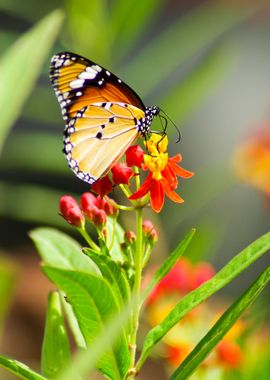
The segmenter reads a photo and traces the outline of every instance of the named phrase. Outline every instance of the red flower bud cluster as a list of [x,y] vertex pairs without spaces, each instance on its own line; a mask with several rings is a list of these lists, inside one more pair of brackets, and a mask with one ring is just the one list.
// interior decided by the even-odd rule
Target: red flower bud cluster
[[91,192],[87,192],[81,195],[81,207],[86,216],[87,219],[92,221],[97,227],[102,227],[106,224],[107,216],[112,216],[116,215],[117,211],[116,207],[115,207],[104,199],[99,196],[97,197],[90,193]]
[[60,198],[59,206],[61,215],[68,223],[77,227],[81,227],[84,223],[84,217],[82,212],[79,206],[74,198],[69,195],[65,195]]
[[106,224],[107,216],[115,216],[118,211],[116,207],[111,204],[115,201],[111,200],[109,204],[109,202],[99,196],[97,197],[88,191],[81,196],[81,208],[78,204],[74,198],[69,195],[65,195],[61,197],[59,205],[61,214],[66,221],[70,224],[79,227],[83,226],[84,222],[84,213],[88,220],[90,220],[98,227],[102,227]]

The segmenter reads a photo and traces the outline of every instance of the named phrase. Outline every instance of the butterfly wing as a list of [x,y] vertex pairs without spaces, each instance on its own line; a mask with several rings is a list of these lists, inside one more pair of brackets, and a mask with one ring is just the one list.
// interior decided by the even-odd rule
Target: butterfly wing
[[62,109],[63,116],[66,120],[75,116],[77,111],[84,107],[94,103],[103,102],[120,102],[130,104],[145,111],[145,106],[137,94],[131,88],[112,73],[104,68],[87,59],[73,53],[63,52],[55,55],[51,61],[50,74],[50,78]]
[[107,102],[104,108],[104,103],[95,103],[80,110],[75,118],[71,120],[65,131],[64,146],[64,151],[70,167],[80,179],[92,184],[99,178],[105,175],[116,162],[124,153],[129,146],[136,140],[139,135],[137,128],[137,120],[144,115],[143,111],[130,105],[123,103],[111,103]]
[[87,59],[72,53],[59,53],[52,58],[50,72],[50,78],[62,110],[63,117],[66,122],[64,137],[64,151],[70,167],[80,179],[92,184],[99,178],[105,175],[125,151],[140,134],[137,127],[137,121],[145,117],[145,107],[138,95],[128,86],[113,74],[102,67]]

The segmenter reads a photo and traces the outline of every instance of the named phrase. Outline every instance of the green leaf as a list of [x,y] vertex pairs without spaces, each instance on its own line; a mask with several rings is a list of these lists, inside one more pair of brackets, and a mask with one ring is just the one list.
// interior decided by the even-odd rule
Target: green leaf
[[[105,255],[98,255],[94,253],[89,252],[88,256],[92,259],[99,269],[102,275],[109,283],[113,289],[115,295],[119,301],[119,305],[122,306],[128,302],[130,298],[130,289],[128,281],[125,272],[109,257]],[[84,252],[88,251],[87,247]]]
[[144,301],[153,289],[161,280],[173,267],[176,263],[178,259],[182,256],[189,245],[194,235],[196,230],[192,229],[178,245],[175,249],[168,257],[158,269],[155,273],[150,282],[145,289],[142,295],[142,302]]
[[17,280],[17,268],[15,264],[10,260],[4,257],[0,257],[0,332],[2,329],[2,325],[8,311],[10,305],[12,301],[12,296],[16,286]]
[[6,357],[7,356],[0,355],[0,366],[4,368],[10,372],[18,376],[19,378],[27,380],[49,380],[32,370],[26,365],[16,360]]
[[[112,3],[111,16],[111,29],[113,32],[115,40],[115,48],[118,53],[117,60],[121,56],[133,46],[135,42],[142,34],[146,28],[152,22],[164,3],[164,0],[146,0],[142,1],[132,0],[127,1],[125,0],[118,0]],[[118,49],[120,45],[121,49]]]
[[67,367],[57,380],[73,380],[72,370],[73,371],[81,376],[81,380],[89,380],[89,374],[96,366],[99,359],[104,353],[104,347],[108,347],[108,341],[112,346],[116,340],[117,340],[122,329],[127,323],[129,319],[134,306],[133,299],[119,314],[113,315],[111,319],[106,323],[106,327],[103,331],[86,350],[82,350],[76,353],[72,362],[71,366]]
[[59,292],[53,292],[49,294],[45,330],[42,347],[41,366],[41,373],[51,379],[55,379],[66,366],[70,363],[71,357],[70,347],[68,338],[62,313]]
[[107,239],[107,245],[109,249],[110,253],[110,255],[114,261],[119,262],[120,264],[124,264],[125,258],[122,252],[121,246],[121,242],[122,244],[124,240],[124,231],[120,224],[114,219],[116,218],[109,217],[108,216],[106,225]]
[[145,339],[144,344],[140,358],[138,362],[138,368],[140,368],[150,353],[155,344],[162,339],[165,334],[191,310],[227,284],[234,278],[261,256],[270,249],[270,232],[264,235],[263,235],[251,244],[236,256],[226,265],[212,278],[193,291],[189,293],[183,298],[159,325],[150,330]]
[[179,82],[174,86],[170,87],[168,91],[164,93],[160,92],[156,92],[157,96],[155,103],[162,105],[162,109],[165,109],[173,120],[181,120],[181,122],[191,114],[193,110],[202,105],[202,102],[205,101],[206,97],[224,77],[224,73],[230,68],[231,64],[228,59],[231,55],[228,49],[222,45],[214,49],[200,64],[196,66],[194,70],[187,75]]
[[[104,330],[107,322],[114,315],[120,312],[115,298],[107,281],[100,277],[85,273],[58,269],[48,267],[44,267],[44,272],[60,289],[64,291],[67,297],[68,301],[72,306],[82,333],[88,345],[91,345]],[[109,339],[106,343],[104,352],[98,363],[98,368],[107,376],[112,379],[123,379],[129,367],[129,351],[126,338],[122,330],[119,334],[118,342],[112,347]]]
[[73,239],[64,233],[52,228],[41,227],[31,231],[30,236],[34,243],[42,259],[44,264],[53,267],[68,269],[78,270],[82,272],[93,273],[98,273],[96,266],[83,254],[81,246]]
[[[139,89],[141,94],[145,96],[154,91],[159,83],[182,64],[186,62],[215,41],[225,33],[251,16],[262,7],[262,2],[257,2],[251,5],[244,6],[237,6],[223,2],[207,2],[194,10],[161,33],[152,41],[133,57],[130,64],[123,68],[124,73],[123,78],[130,78],[129,84],[134,86],[135,89]],[[143,68],[143,75],[138,75],[138,68]]]
[[0,86],[1,90],[0,95],[1,122],[0,131],[0,151],[2,146],[10,128],[18,117],[27,98],[34,86],[44,62],[47,58],[49,52],[56,38],[63,19],[63,15],[61,11],[57,10],[47,16],[41,21],[34,26],[31,30],[27,32],[14,43],[2,57],[0,64]]
[[270,265],[245,292],[242,296],[238,298],[222,316],[202,339],[188,356],[175,371],[170,378],[170,380],[186,380],[192,373],[230,329],[245,310],[248,307],[254,302],[268,283],[270,279]]
[[86,345],[85,340],[83,336],[79,327],[78,323],[72,307],[66,300],[61,292],[61,296],[62,306],[66,315],[68,323],[73,335],[75,341],[77,345],[77,347],[84,349],[86,348]]
[[74,49],[81,54],[88,56],[89,52],[91,52],[91,59],[102,64],[107,61],[111,51],[111,37],[113,32],[109,27],[110,15],[108,11],[108,2],[105,0],[94,0],[90,1],[80,0],[65,0],[65,5],[67,16],[67,23],[69,27],[69,31]]

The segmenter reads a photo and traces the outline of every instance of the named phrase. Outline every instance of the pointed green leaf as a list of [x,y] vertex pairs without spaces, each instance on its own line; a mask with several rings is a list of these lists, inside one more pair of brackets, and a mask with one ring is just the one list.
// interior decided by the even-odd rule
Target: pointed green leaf
[[[146,0],[142,1],[132,0],[127,1],[125,0],[119,0],[112,3],[111,18],[111,30],[113,31],[115,39],[116,49],[121,45],[121,50],[119,49],[120,56],[134,46],[134,42],[138,39],[153,20],[164,4],[164,0]],[[124,29],[126,33],[122,33]]]
[[[107,281],[102,278],[91,274],[46,267],[44,267],[44,272],[59,288],[65,292],[68,301],[72,306],[82,333],[88,345],[91,345],[104,330],[107,322],[114,315],[120,312],[115,298]],[[107,376],[112,379],[119,380],[124,378],[129,366],[129,351],[127,341],[123,330],[119,334],[119,338],[116,344],[112,347],[109,340],[104,349],[104,353],[98,363],[98,368]]]
[[270,267],[268,267],[246,291],[243,295],[236,300],[231,306],[219,319],[206,335],[202,339],[188,356],[175,371],[170,378],[170,380],[183,380],[187,379],[206,357],[210,352],[219,342],[230,329],[237,320],[246,309],[248,307],[254,302],[268,283],[270,279]]
[[191,310],[227,284],[234,278],[261,256],[270,249],[270,232],[264,235],[263,235],[251,244],[236,256],[226,265],[212,278],[193,291],[187,294],[175,307],[159,325],[150,330],[145,339],[143,349],[138,364],[138,368],[140,368],[150,353],[155,344],[162,339],[165,334]]
[[58,292],[53,292],[49,294],[47,313],[46,318],[45,330],[42,347],[41,366],[41,373],[51,379],[55,379],[66,366],[70,363],[71,355],[69,342],[61,309],[60,297]]
[[70,328],[77,346],[78,347],[84,349],[86,348],[86,345],[85,340],[83,336],[79,327],[78,322],[75,315],[72,307],[66,300],[63,294],[61,294],[62,307],[63,307]]
[[153,289],[161,280],[173,267],[176,263],[178,259],[182,256],[185,251],[190,243],[195,233],[195,229],[192,229],[179,244],[176,248],[168,257],[158,269],[155,273],[150,282],[145,289],[142,295],[142,302],[144,301]]
[[102,333],[87,348],[76,353],[73,360],[71,365],[66,368],[57,380],[73,380],[73,376],[72,371],[80,375],[81,380],[89,380],[89,375],[96,366],[99,359],[104,353],[104,347],[108,347],[108,341],[112,346],[118,338],[123,328],[127,323],[129,319],[134,306],[133,299],[129,304],[125,306],[125,308],[121,310],[120,314],[113,315],[111,319],[106,324],[106,326]]
[[63,15],[61,11],[57,10],[47,16],[39,22],[31,29],[19,38],[8,50],[2,57],[0,64],[0,104],[1,114],[0,137],[0,151],[9,129],[13,124],[20,113],[24,103],[32,90],[37,79],[43,64],[54,42],[59,30],[61,24],[63,20]]
[[26,380],[49,380],[36,372],[32,370],[26,365],[16,360],[7,357],[3,355],[0,355],[0,366],[19,377],[20,378]]
[[31,231],[30,236],[34,242],[39,253],[44,263],[49,266],[66,269],[72,269],[90,273],[99,273],[93,262],[87,258],[87,256],[83,254],[81,246],[73,239],[66,234],[55,229],[42,227]]
[[[103,277],[108,280],[109,283],[112,287],[116,296],[119,301],[119,305],[122,305],[128,302],[130,298],[130,289],[128,281],[125,272],[109,257],[105,255],[98,255],[94,253],[89,253],[89,257],[93,260],[98,267]],[[87,249],[83,250],[87,252]]]
[[168,113],[173,120],[180,120],[182,122],[199,106],[206,100],[208,96],[224,78],[224,74],[231,68],[232,64],[229,58],[231,56],[229,50],[223,45],[221,45],[212,50],[208,56],[197,65],[192,72],[187,74],[181,81],[168,89],[165,93],[161,92],[157,92],[158,98],[155,99],[156,104],[161,104],[163,109]]

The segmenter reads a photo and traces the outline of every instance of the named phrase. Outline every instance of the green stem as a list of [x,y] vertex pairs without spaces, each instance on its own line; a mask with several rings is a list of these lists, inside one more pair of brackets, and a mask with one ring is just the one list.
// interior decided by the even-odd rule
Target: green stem
[[140,179],[139,172],[139,168],[135,167],[134,166],[134,171],[136,175],[135,176],[136,189],[137,191],[140,187]]
[[91,248],[96,251],[99,252],[100,250],[99,248],[91,238],[87,232],[84,226],[80,227],[78,227],[78,230],[83,237]]
[[130,198],[128,197],[132,194],[131,193],[130,189],[126,186],[122,184],[119,185],[119,186],[122,191],[127,198]]
[[133,379],[135,375],[134,370],[135,366],[136,346],[137,330],[138,332],[140,309],[140,299],[142,270],[143,258],[143,242],[142,221],[143,223],[142,214],[142,209],[136,209],[136,249],[134,261],[135,267],[135,275],[133,291],[134,293],[133,321],[133,330],[131,336],[130,344],[131,348],[131,361],[129,374],[128,378]]

